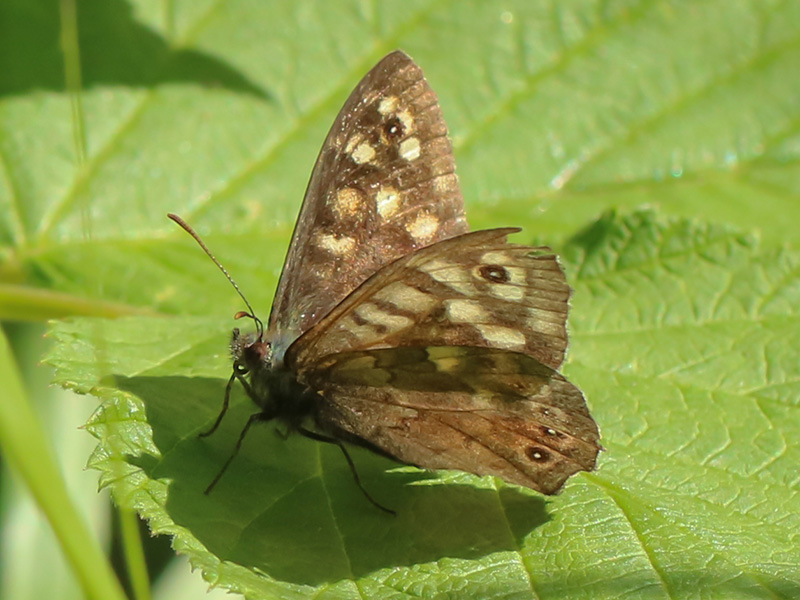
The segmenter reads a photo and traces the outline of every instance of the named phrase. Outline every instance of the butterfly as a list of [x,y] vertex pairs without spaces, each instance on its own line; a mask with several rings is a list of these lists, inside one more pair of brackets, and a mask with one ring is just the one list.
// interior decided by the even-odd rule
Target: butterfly
[[[417,64],[400,50],[385,56],[360,82],[342,107],[322,147],[307,188],[266,327],[250,310],[236,315],[253,319],[257,331],[248,335],[234,329],[231,345],[234,365],[220,416],[205,435],[215,431],[228,407],[232,385],[238,381],[259,408],[242,431],[235,450],[209,489],[219,480],[254,422],[281,420],[292,430],[314,439],[339,445],[361,486],[344,441],[364,446],[398,461],[428,469],[455,469],[482,476],[489,475],[548,494],[556,493],[572,473],[595,468],[600,435],[580,390],[557,372],[567,348],[566,321],[571,290],[555,255],[546,247],[530,247],[506,241],[517,227],[469,232],[452,149],[438,100]],[[374,505],[387,510],[361,488]]]

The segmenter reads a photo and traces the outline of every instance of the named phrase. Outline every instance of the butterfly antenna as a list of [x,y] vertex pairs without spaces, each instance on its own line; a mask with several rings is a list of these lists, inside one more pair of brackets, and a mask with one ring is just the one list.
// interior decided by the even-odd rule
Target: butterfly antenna
[[256,325],[259,339],[263,336],[264,328],[263,323],[255,314],[250,304],[237,284],[225,268],[215,257],[193,228],[179,216],[172,213],[168,213],[168,217],[176,223],[188,233],[200,246],[210,259],[214,262],[231,284],[247,306],[249,313],[237,313],[237,317],[246,316],[253,319]]

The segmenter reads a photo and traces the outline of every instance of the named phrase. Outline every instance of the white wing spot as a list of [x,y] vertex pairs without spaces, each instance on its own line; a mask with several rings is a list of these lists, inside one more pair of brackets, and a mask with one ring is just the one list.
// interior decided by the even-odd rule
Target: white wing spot
[[434,259],[420,267],[421,270],[427,273],[435,280],[465,295],[472,295],[476,293],[476,289],[470,277],[469,271],[455,264],[439,259]]
[[450,357],[446,358],[441,358],[435,361],[435,365],[437,370],[443,372],[451,372],[458,371],[460,366],[462,362],[459,358],[455,357]]
[[524,288],[518,286],[506,284],[489,284],[489,292],[492,296],[509,301],[521,301],[524,297]]
[[351,216],[357,213],[362,205],[362,197],[363,193],[354,188],[347,187],[337,191],[333,208],[341,216]]
[[478,301],[463,299],[452,299],[445,301],[446,312],[451,322],[476,324],[487,321],[489,316],[485,310]]
[[529,316],[528,322],[535,327],[541,322],[557,323],[555,324],[563,323],[566,312],[566,304],[562,310],[550,310],[534,307],[527,307],[527,312]]
[[414,313],[424,313],[430,311],[439,303],[434,296],[398,281],[387,286],[376,293],[373,297],[378,300],[389,303],[402,310]]
[[373,326],[367,325],[360,325],[356,323],[352,316],[348,315],[340,319],[338,323],[339,328],[354,336],[362,343],[368,343],[374,341],[379,337]]
[[378,308],[375,304],[369,303],[365,303],[360,305],[355,309],[355,313],[372,324],[385,326],[391,332],[395,332],[412,326],[414,321],[410,318],[402,315],[391,314]]
[[524,267],[519,267],[507,266],[506,271],[510,278],[509,283],[516,285],[526,285],[527,281],[527,271]]
[[526,344],[526,339],[524,334],[517,330],[506,327],[496,325],[480,324],[476,324],[477,328],[486,341],[497,347],[509,349],[520,348],[524,348]]
[[407,232],[417,241],[424,242],[432,238],[439,228],[439,220],[436,216],[422,212],[415,219],[406,225]]
[[499,251],[491,251],[481,255],[481,263],[486,264],[493,264],[508,265],[515,263],[514,258],[505,252]]
[[361,144],[364,138],[363,135],[355,135],[348,139],[345,148],[345,152],[352,155],[353,150],[360,144]]
[[448,372],[452,372],[460,370],[459,368],[462,364],[462,358],[465,352],[462,348],[456,347],[428,347],[426,352],[430,361],[434,362],[438,371]]
[[408,110],[404,110],[397,112],[397,117],[403,125],[407,133],[411,133],[414,128],[414,120],[411,114]]
[[565,336],[563,324],[557,323],[549,322],[533,318],[534,319],[528,319],[528,323],[531,328],[541,333],[559,338],[563,338]]
[[354,238],[347,236],[338,237],[331,234],[321,234],[318,238],[318,246],[337,256],[345,256],[351,253],[355,249],[356,241]]
[[382,99],[378,107],[378,112],[382,115],[387,115],[395,112],[396,111],[399,100],[396,96],[389,96]]
[[396,189],[390,186],[385,186],[380,188],[375,197],[377,211],[381,218],[385,220],[389,219],[397,213],[400,207],[400,196]]
[[443,358],[462,357],[468,353],[464,348],[453,346],[434,346],[426,348],[426,352],[430,360],[435,361]]
[[374,159],[376,152],[374,148],[367,142],[364,142],[360,144],[352,151],[351,156],[357,164],[362,164],[367,163]]
[[400,156],[405,160],[412,161],[420,157],[421,151],[420,141],[415,137],[409,137],[400,144],[399,151]]

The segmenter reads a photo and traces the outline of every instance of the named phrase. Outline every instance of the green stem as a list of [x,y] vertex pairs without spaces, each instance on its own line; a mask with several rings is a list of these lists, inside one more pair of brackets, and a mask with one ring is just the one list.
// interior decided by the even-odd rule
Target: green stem
[[81,315],[88,316],[114,318],[139,314],[155,314],[152,310],[139,308],[134,306],[81,297],[66,293],[23,285],[0,284],[0,320],[33,321],[45,321],[49,319]]
[[148,575],[144,552],[138,525],[139,521],[135,511],[120,507],[118,509],[120,523],[123,549],[134,599],[139,600],[151,600],[151,595]]
[[93,537],[85,521],[72,502],[42,428],[26,396],[17,367],[5,334],[0,329],[0,379],[3,383],[4,397],[0,403],[0,447],[9,465],[19,473],[31,491],[37,503],[49,521],[68,561],[71,565],[87,598],[98,600],[125,600],[125,595],[97,540]]

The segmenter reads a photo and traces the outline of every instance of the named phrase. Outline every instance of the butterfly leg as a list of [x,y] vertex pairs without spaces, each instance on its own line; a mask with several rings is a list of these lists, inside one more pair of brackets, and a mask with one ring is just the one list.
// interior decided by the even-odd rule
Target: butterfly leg
[[274,415],[264,412],[259,412],[251,415],[240,434],[233,451],[213,480],[205,490],[204,494],[208,495],[221,478],[240,450],[244,439],[250,427],[255,423],[261,421],[269,421],[273,419]]
[[206,437],[212,434],[217,429],[221,422],[229,407],[230,397],[234,381],[238,379],[244,388],[249,397],[257,404],[261,405],[256,399],[254,392],[242,373],[241,373],[235,369],[233,373],[229,379],[225,391],[223,405],[221,410],[217,418],[211,428],[206,431],[200,433],[198,437]]
[[297,431],[305,437],[321,442],[337,445],[342,451],[351,471],[357,485],[365,496],[374,506],[383,511],[396,516],[397,512],[382,505],[373,498],[364,487],[360,480],[359,476],[356,470],[355,465],[346,448],[340,440],[309,430],[303,427],[298,427]]
[[236,379],[236,373],[232,374],[227,383],[224,396],[223,406],[217,418],[211,428],[199,434],[199,437],[206,437],[212,434],[217,429],[228,409],[229,405],[231,391],[233,383]]

